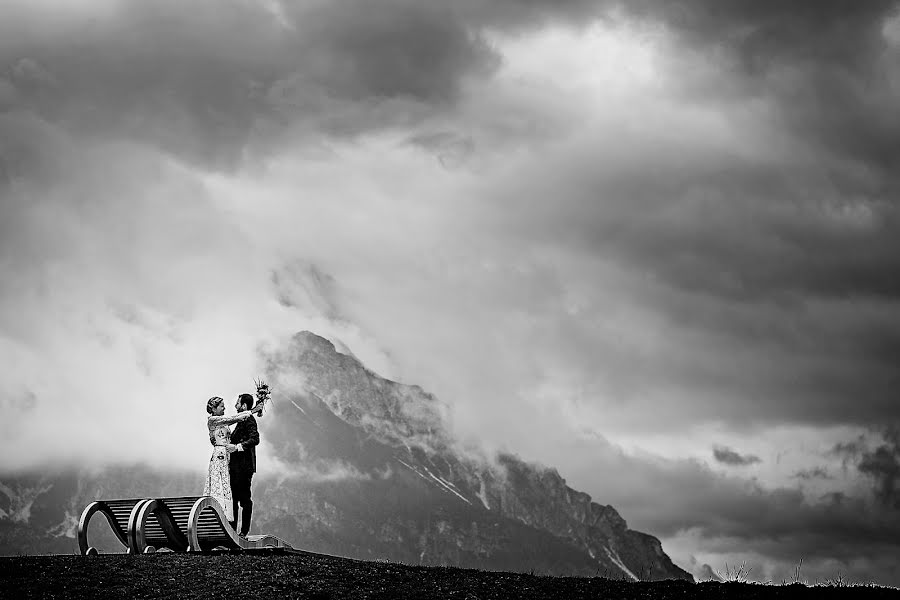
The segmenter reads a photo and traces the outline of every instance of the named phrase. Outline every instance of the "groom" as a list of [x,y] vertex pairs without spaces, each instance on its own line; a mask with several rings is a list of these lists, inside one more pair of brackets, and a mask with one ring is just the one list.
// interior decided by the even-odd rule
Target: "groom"
[[[231,528],[237,529],[239,505],[243,510],[243,515],[240,521],[241,526],[239,535],[245,539],[250,529],[253,503],[251,497],[251,479],[256,470],[256,455],[255,448],[260,442],[256,418],[252,416],[238,422],[231,434],[230,442],[236,446],[235,451],[230,455],[229,470],[233,504],[234,521]],[[249,410],[253,407],[253,396],[245,393],[238,397],[235,408],[238,412]]]

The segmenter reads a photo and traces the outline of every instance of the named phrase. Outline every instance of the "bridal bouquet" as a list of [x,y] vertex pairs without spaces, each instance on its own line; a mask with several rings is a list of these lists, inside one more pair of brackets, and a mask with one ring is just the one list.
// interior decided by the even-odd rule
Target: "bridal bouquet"
[[269,387],[262,379],[254,380],[256,387],[256,398],[257,398],[254,409],[262,404],[263,408],[259,413],[261,417],[264,409],[270,398],[271,391]]

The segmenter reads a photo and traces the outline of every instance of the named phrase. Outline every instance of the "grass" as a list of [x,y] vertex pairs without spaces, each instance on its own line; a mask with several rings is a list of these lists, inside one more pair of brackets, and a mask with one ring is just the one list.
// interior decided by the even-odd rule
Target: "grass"
[[842,581],[840,585],[810,587],[800,584],[781,586],[746,582],[751,569],[725,567],[731,579],[726,582],[709,581],[697,584],[682,580],[632,582],[600,577],[554,577],[544,575],[409,565],[379,561],[363,561],[303,552],[298,554],[199,554],[108,555],[89,557],[65,555],[0,558],[0,598],[157,598],[226,597],[232,600],[247,598],[365,599],[478,600],[557,598],[573,599],[630,599],[663,600],[691,598],[741,599],[792,598],[900,598],[900,590],[874,586],[851,586]]
[[[790,581],[783,579],[780,585],[790,587],[803,587],[815,589],[828,588],[851,588],[855,589],[868,588],[882,589],[894,594],[900,599],[900,589],[887,586],[883,586],[870,582],[848,582],[840,572],[836,577],[821,582],[817,580],[812,584],[801,576],[802,566],[802,559],[800,559],[791,577]],[[772,581],[754,582],[749,579],[753,567],[748,567],[742,562],[740,566],[732,567],[725,563],[724,573],[715,571],[722,583],[742,583],[769,586],[773,585]]]
[[732,567],[730,570],[728,564],[726,561],[724,574],[719,572],[716,573],[723,582],[728,583],[748,583],[750,574],[752,571],[752,567],[746,568],[745,563],[742,562],[739,567]]

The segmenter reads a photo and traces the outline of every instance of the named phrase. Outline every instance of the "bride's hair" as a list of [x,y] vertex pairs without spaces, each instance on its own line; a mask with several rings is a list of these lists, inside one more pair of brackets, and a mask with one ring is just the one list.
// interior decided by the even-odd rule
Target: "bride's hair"
[[247,393],[239,394],[238,400],[243,410],[250,410],[253,406],[254,400],[252,395]]
[[206,411],[207,409],[208,414],[212,414],[215,408],[219,403],[224,402],[223,398],[215,396],[210,398],[207,402]]

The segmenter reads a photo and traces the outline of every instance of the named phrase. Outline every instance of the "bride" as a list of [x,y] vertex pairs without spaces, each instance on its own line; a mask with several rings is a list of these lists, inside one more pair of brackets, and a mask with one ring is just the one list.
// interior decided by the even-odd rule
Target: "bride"
[[262,411],[264,404],[260,403],[252,409],[238,413],[232,417],[224,416],[225,409],[224,400],[220,397],[211,397],[207,403],[209,440],[214,446],[208,469],[208,475],[204,488],[203,495],[213,497],[219,504],[228,521],[234,521],[229,470],[229,455],[238,448],[230,442],[230,432],[228,425],[234,424]]

